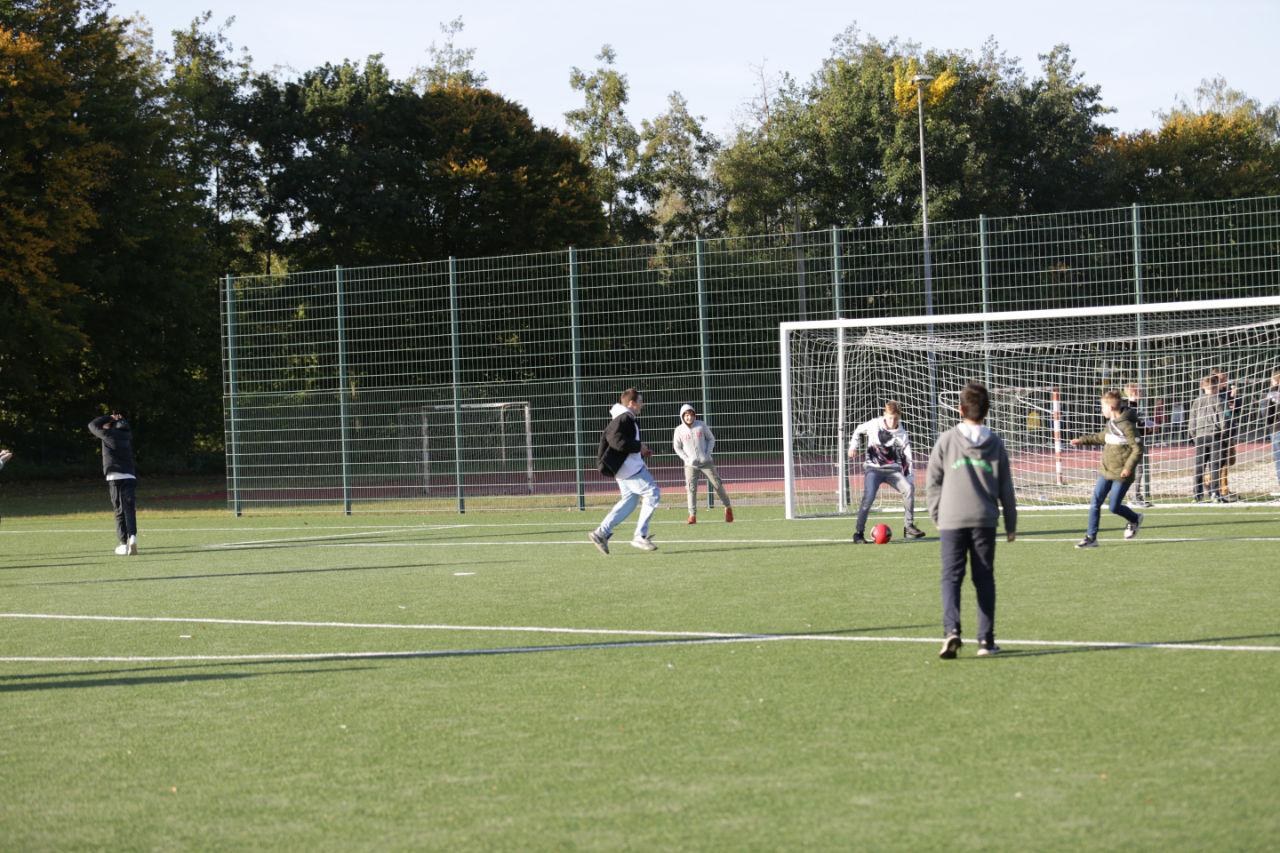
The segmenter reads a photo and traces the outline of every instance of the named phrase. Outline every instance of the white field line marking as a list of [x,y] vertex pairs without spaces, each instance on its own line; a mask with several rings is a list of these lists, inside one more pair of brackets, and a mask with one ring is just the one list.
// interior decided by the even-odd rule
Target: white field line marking
[[[618,648],[707,643],[780,642],[785,641],[936,644],[937,638],[923,637],[703,632],[697,631],[680,632],[619,629],[594,629],[524,626],[476,626],[417,624],[323,622],[165,617],[131,617],[88,615],[0,613],[0,618],[91,621],[242,625],[261,626],[494,632],[499,633],[543,633],[657,638],[646,641],[574,644],[570,646],[539,646],[478,649],[415,651],[252,654],[235,655],[145,656],[3,656],[0,662],[94,662],[292,660],[388,657],[435,657],[563,650]],[[1000,638],[1005,646],[1096,649],[1150,649],[1194,651],[1271,653],[1280,652],[1280,645],[1222,645],[1202,643],[1047,640],[1021,640]]]

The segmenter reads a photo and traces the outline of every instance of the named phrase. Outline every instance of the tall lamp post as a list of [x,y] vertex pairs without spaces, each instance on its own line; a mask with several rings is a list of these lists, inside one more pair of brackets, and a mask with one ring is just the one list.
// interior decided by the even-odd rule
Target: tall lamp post
[[[923,86],[935,79],[931,74],[917,74],[911,79],[917,90],[921,184],[925,314],[930,316],[934,313],[929,229],[924,136],[923,101]],[[930,342],[927,356],[929,379],[929,419],[931,435],[937,435],[937,389],[936,360],[932,348],[933,327],[931,322],[927,328],[927,337]]]

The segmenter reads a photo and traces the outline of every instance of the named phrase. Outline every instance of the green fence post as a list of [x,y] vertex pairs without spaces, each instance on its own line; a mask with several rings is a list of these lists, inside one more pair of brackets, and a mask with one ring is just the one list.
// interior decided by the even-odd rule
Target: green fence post
[[459,514],[465,514],[465,497],[463,479],[460,408],[461,404],[460,327],[456,258],[450,255],[449,261],[450,324],[452,379],[455,463],[455,478]]
[[[1141,252],[1141,218],[1139,205],[1135,202],[1132,206],[1132,248],[1135,304],[1139,306],[1143,304],[1142,257]],[[1145,395],[1147,382],[1145,366],[1144,325],[1143,314],[1139,312],[1136,316],[1137,354],[1137,382],[1143,387]]]
[[339,391],[338,398],[339,406],[342,488],[344,511],[346,515],[351,515],[350,462],[350,441],[348,417],[348,384],[346,358],[345,326],[342,267],[336,265],[335,270],[339,381]]
[[[698,309],[700,385],[701,389],[700,412],[705,419],[708,415],[709,383],[709,341],[706,292],[706,282],[704,254],[704,243],[702,237],[696,237],[695,242],[696,276],[697,303]],[[707,488],[707,504],[710,509],[714,507],[714,490]]]
[[[979,214],[981,305],[981,312],[985,315],[990,312],[990,286],[987,221],[985,215]],[[984,385],[991,387],[989,340],[990,338],[990,324],[985,318],[982,325],[983,336]]]
[[[840,512],[847,511],[849,504],[849,489],[846,447],[848,426],[847,421],[848,401],[845,328],[837,328],[837,398],[838,402],[837,419],[837,445],[835,449],[835,469],[838,473],[837,480],[837,507]],[[833,318],[839,320],[842,315],[842,262],[839,230],[837,226],[831,226]]]
[[581,343],[580,310],[578,284],[578,265],[575,247],[568,248],[572,371],[574,467],[578,507],[579,511],[585,511],[585,484],[583,475],[582,436],[581,426],[583,417],[581,364]]
[[242,514],[241,498],[239,484],[239,465],[238,442],[235,319],[235,298],[233,277],[229,274],[225,276],[227,324],[227,357],[229,404],[229,442],[231,502],[235,517]]

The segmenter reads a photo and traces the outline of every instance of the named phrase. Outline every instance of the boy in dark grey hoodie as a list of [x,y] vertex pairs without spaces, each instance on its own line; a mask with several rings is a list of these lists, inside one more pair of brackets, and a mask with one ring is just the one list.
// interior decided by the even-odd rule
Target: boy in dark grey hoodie
[[136,474],[130,425],[120,413],[114,413],[96,418],[88,424],[89,431],[101,441],[104,474],[108,484],[110,498],[115,514],[119,544],[114,552],[117,556],[137,555],[136,490]]
[[928,509],[938,530],[941,546],[941,593],[945,639],[939,657],[952,660],[961,646],[960,595],[968,561],[978,601],[978,656],[986,656],[1000,652],[994,637],[996,593],[994,569],[997,524],[1002,509],[1007,542],[1016,539],[1017,510],[1009,459],[1002,438],[983,424],[991,403],[986,386],[970,381],[961,392],[959,410],[963,422],[939,436],[931,452],[926,475]]

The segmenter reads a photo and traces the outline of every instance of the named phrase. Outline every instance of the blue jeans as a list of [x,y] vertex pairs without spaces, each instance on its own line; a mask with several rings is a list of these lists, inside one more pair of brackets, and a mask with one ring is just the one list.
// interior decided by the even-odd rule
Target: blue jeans
[[1136,523],[1139,515],[1124,505],[1123,501],[1131,483],[1119,480],[1109,480],[1100,475],[1096,482],[1089,511],[1089,517],[1087,535],[1094,538],[1097,534],[1099,526],[1101,505],[1106,499],[1110,511],[1120,516],[1130,523]]
[[1280,485],[1280,432],[1272,433],[1271,440],[1271,444],[1273,456],[1273,460],[1275,467],[1277,482]]
[[864,491],[857,515],[855,531],[860,534],[864,533],[869,510],[874,502],[881,484],[886,482],[903,495],[904,507],[904,524],[909,526],[914,524],[914,484],[912,479],[906,476],[900,471],[885,471],[867,466],[864,470]]
[[660,490],[651,474],[645,467],[632,476],[625,478],[615,478],[622,495],[620,499],[612,508],[596,531],[606,539],[612,536],[614,528],[628,517],[635,508],[637,503],[642,503],[641,511],[637,521],[635,536],[641,538],[649,536],[649,523],[660,502]]
[[996,528],[979,528],[942,529],[938,531],[941,547],[941,593],[944,635],[961,634],[960,606],[961,590],[965,576],[967,560],[977,596],[978,614],[978,641],[994,645],[994,624],[996,600],[996,586],[994,576],[994,561],[996,546]]

